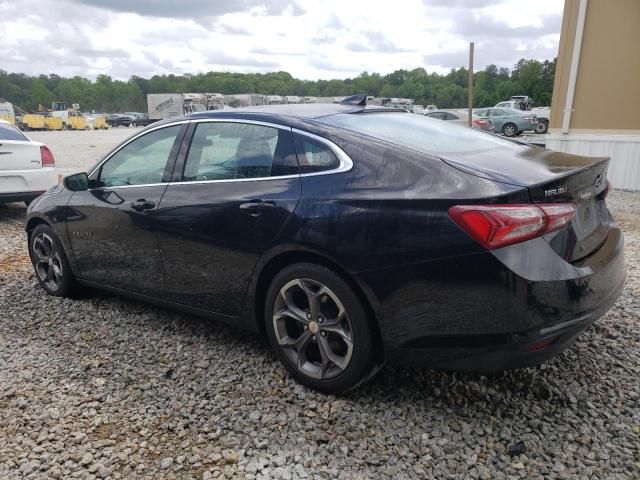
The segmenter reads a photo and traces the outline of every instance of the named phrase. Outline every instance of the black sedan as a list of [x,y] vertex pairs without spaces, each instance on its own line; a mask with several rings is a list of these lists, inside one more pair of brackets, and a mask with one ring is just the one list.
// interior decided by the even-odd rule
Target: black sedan
[[140,126],[147,126],[154,122],[154,120],[150,119],[147,114],[140,114],[134,117],[136,118],[132,120],[131,124],[133,127]]
[[266,336],[287,370],[299,381],[323,392],[342,392],[370,379],[386,360],[458,370],[493,371],[537,364],[570,346],[579,334],[611,307],[622,290],[625,273],[622,234],[606,207],[608,160],[581,157],[540,149],[402,111],[363,107],[358,98],[336,105],[287,105],[209,112],[157,122],[119,145],[87,173],[73,175],[30,204],[26,224],[30,255],[41,286],[53,296],[71,296],[80,285],[101,288],[195,314],[214,317]]
[[134,121],[135,121],[135,117],[130,115],[118,114],[112,114],[107,116],[106,120],[108,124],[112,127],[124,126],[127,127],[131,126]]

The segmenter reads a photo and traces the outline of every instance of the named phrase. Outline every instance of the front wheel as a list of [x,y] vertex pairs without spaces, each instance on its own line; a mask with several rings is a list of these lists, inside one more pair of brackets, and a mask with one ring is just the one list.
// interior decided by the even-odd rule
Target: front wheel
[[34,229],[29,238],[29,252],[39,283],[44,290],[51,295],[56,296],[67,297],[76,292],[77,288],[76,282],[65,253],[63,247],[53,229],[47,225],[41,224]]
[[518,133],[518,129],[516,125],[512,123],[508,123],[503,126],[502,130],[503,134],[507,137],[513,137],[517,135]]
[[372,376],[377,370],[381,356],[376,350],[375,335],[365,309],[358,297],[344,280],[333,271],[315,264],[301,263],[285,268],[273,280],[268,290],[265,306],[265,316],[267,336],[279,359],[294,378],[304,385],[325,393],[340,393],[354,388]]
[[548,121],[544,120],[538,120],[538,122],[535,128],[535,132],[538,134],[543,134],[547,133],[548,129]]

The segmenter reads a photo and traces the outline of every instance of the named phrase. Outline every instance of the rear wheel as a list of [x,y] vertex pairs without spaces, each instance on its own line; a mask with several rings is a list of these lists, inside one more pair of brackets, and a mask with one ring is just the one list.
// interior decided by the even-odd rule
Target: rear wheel
[[518,133],[518,129],[516,125],[512,123],[508,123],[503,126],[502,131],[505,136],[509,137],[513,137],[517,135]]
[[29,252],[36,275],[40,284],[49,295],[67,297],[77,292],[77,285],[64,250],[57,236],[52,228],[47,225],[41,224],[34,229],[29,238]]
[[367,317],[366,311],[358,297],[341,277],[331,270],[315,264],[301,263],[285,268],[273,280],[268,290],[265,306],[265,316],[267,336],[278,357],[292,376],[302,384],[325,393],[340,393],[356,387],[375,373],[378,364],[373,331]]

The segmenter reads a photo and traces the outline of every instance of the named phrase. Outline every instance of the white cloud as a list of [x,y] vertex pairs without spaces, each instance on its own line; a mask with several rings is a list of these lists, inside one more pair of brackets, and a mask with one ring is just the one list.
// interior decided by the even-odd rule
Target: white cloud
[[93,77],[103,73],[122,80],[137,75],[198,73],[211,70],[245,72],[287,71],[296,77],[307,79],[348,77],[363,71],[387,73],[396,69],[423,67],[430,71],[445,71],[452,67],[465,65],[468,41],[476,41],[476,65],[479,70],[490,63],[510,67],[521,58],[552,59],[557,53],[563,2],[556,0],[537,0],[534,8],[523,11],[522,0],[407,0],[391,4],[385,0],[198,0],[142,0],[0,0],[0,30],[3,34],[0,50],[0,69],[31,74],[52,73]]

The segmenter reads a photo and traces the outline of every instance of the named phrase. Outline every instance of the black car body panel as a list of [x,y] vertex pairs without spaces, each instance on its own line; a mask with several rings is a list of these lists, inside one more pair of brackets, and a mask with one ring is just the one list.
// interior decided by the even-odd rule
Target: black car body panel
[[[620,294],[625,274],[622,234],[605,207],[607,160],[595,160],[514,144],[486,151],[452,154],[426,153],[345,128],[332,121],[332,115],[406,115],[350,105],[294,105],[209,112],[157,122],[136,135],[174,123],[190,125],[179,148],[174,149],[162,185],[107,191],[70,192],[61,188],[43,195],[29,209],[27,228],[41,220],[54,225],[64,244],[75,274],[84,281],[198,313],[211,315],[249,329],[260,331],[263,276],[284,257],[315,259],[345,275],[371,308],[387,357],[430,366],[490,370],[524,365],[541,360],[569,345],[577,334],[606,311]],[[179,182],[194,123],[210,120],[256,121],[326,138],[346,153],[354,164],[349,170],[318,175],[295,175],[248,181],[209,183]],[[487,251],[449,218],[448,207],[463,204],[526,204],[568,201],[585,204],[596,211],[582,234],[579,223],[531,240]],[[250,202],[269,204],[255,217],[240,210]],[[154,202],[152,209],[137,213],[129,205],[141,198]],[[542,350],[527,351],[531,343],[550,338],[554,340]]]

